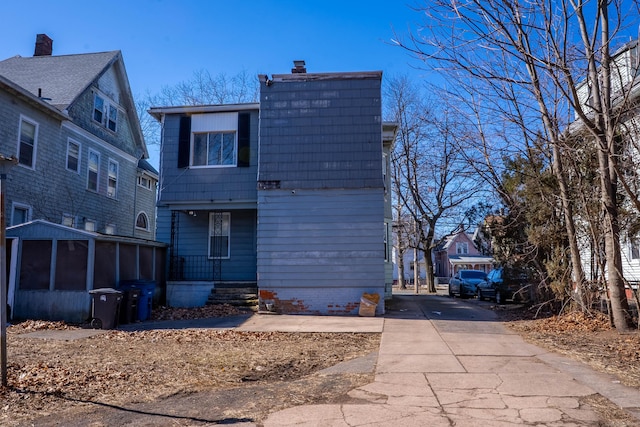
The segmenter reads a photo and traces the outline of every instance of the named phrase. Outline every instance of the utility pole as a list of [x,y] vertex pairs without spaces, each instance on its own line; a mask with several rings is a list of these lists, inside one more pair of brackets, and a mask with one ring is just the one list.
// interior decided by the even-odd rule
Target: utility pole
[[414,242],[413,249],[413,254],[414,276],[414,288],[415,294],[419,294],[419,287],[420,271],[418,257],[418,242],[417,223],[414,217],[413,222],[413,238]]
[[6,265],[6,226],[5,203],[5,182],[9,169],[19,162],[15,155],[8,158],[0,154],[0,360],[1,382],[2,387],[7,387],[8,383],[7,378],[7,352],[6,339],[7,317],[7,288]]

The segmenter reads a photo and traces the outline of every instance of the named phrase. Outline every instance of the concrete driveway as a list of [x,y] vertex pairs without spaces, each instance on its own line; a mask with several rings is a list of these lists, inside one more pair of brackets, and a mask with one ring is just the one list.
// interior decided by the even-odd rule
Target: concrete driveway
[[346,404],[300,406],[274,413],[265,421],[264,426],[436,426],[488,426],[529,425],[562,426],[568,425],[595,426],[602,425],[597,412],[580,401],[583,397],[600,393],[631,414],[640,418],[640,391],[614,383],[613,378],[595,372],[583,365],[529,344],[502,325],[491,311],[482,308],[482,303],[432,295],[409,295],[394,296],[385,317],[380,348],[375,370],[375,381],[350,393],[353,401]]

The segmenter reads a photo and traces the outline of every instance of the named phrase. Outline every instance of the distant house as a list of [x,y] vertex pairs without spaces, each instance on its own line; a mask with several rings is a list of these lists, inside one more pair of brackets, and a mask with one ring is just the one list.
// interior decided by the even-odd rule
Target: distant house
[[[155,237],[155,204],[158,173],[146,160],[148,156],[120,51],[58,56],[52,55],[52,40],[44,34],[38,34],[34,57],[12,57],[0,62],[0,154],[18,157],[19,163],[10,170],[4,183],[8,227],[39,221],[67,227],[71,236],[75,230],[136,239],[152,243]],[[46,242],[39,252],[24,253],[26,241],[15,234],[17,244],[10,267],[15,298],[26,298],[30,302],[17,304],[13,314],[20,317],[31,317],[31,308],[45,303],[55,309],[42,309],[52,318],[75,316],[74,310],[81,310],[85,315],[89,307],[89,290],[94,288],[93,274],[86,270],[86,280],[67,280],[61,270],[85,266],[87,253],[82,251],[77,252],[82,258],[75,264],[56,265],[56,248],[63,239],[57,227],[37,227],[46,234],[40,236],[30,233],[28,246],[37,241]],[[28,273],[26,266],[34,256],[40,257],[47,266],[39,275]],[[120,280],[140,278],[140,271],[129,272],[125,278],[115,267],[113,280],[103,285],[116,286]],[[71,293],[78,304],[65,311],[55,311],[58,302],[70,298]]]
[[434,251],[434,265],[436,277],[446,280],[454,276],[456,272],[462,269],[467,269],[478,270],[488,272],[492,269],[493,263],[493,258],[482,254],[475,246],[473,236],[463,231],[461,231],[450,236],[440,245]]
[[[390,179],[388,154],[395,138],[396,124],[382,122],[381,86],[382,72],[330,73],[308,73],[299,62],[291,73],[260,77],[260,102],[248,104],[162,107],[152,108],[149,112],[163,123],[162,156],[158,210],[158,239],[168,244],[170,257],[168,298],[171,305],[203,305],[212,289],[222,287],[257,288],[262,309],[268,304],[281,313],[321,314],[355,314],[364,292],[390,295],[392,282]],[[384,310],[384,302],[377,307],[381,314]]]

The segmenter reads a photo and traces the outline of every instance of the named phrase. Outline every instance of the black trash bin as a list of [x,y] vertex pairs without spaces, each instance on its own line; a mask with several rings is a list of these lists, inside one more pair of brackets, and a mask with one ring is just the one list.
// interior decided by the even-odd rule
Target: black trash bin
[[138,307],[141,290],[139,289],[129,288],[131,289],[122,289],[123,292],[123,296],[120,309],[120,324],[125,324],[132,323],[138,320]]
[[122,292],[112,288],[101,288],[89,291],[92,297],[91,304],[91,326],[97,329],[112,329],[118,326],[119,312],[122,299]]
[[137,310],[137,320],[144,321],[150,318],[151,314],[154,291],[156,287],[156,281],[140,280],[127,280],[125,281],[121,281],[118,288],[122,290],[138,289],[140,291]]

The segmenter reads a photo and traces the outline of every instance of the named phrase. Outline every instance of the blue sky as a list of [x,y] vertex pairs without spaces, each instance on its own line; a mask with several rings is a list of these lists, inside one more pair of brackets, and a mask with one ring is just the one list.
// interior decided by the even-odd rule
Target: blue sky
[[0,27],[0,60],[16,55],[32,56],[36,33],[47,33],[54,41],[54,55],[122,50],[134,96],[148,92],[158,92],[163,85],[171,86],[190,78],[195,71],[205,69],[213,74],[222,73],[233,75],[243,71],[253,74],[289,73],[294,59],[305,59],[309,72],[358,71],[380,70],[392,74],[416,73],[414,67],[419,64],[400,48],[390,45],[394,29],[405,35],[422,17],[409,7],[416,0],[342,0],[305,1],[297,0],[232,1],[228,0],[114,0],[103,2],[56,0],[23,0],[19,2],[5,1],[0,7],[3,23]]
[[[0,15],[4,18],[0,30],[0,60],[17,55],[33,56],[36,33],[45,33],[53,39],[53,55],[60,55],[118,50],[122,51],[132,91],[136,99],[147,93],[158,93],[163,86],[171,86],[191,78],[196,71],[207,70],[212,74],[224,73],[230,76],[243,72],[250,74],[274,74],[290,72],[293,60],[304,59],[309,72],[360,71],[382,70],[385,76],[406,74],[418,77],[425,73],[417,69],[421,64],[400,47],[392,45],[394,31],[405,36],[416,29],[422,18],[419,12],[412,9],[417,0],[307,0],[232,0],[111,0],[107,2],[76,0],[23,0],[1,2]],[[150,147],[152,163],[157,167],[156,147]]]

